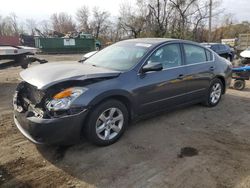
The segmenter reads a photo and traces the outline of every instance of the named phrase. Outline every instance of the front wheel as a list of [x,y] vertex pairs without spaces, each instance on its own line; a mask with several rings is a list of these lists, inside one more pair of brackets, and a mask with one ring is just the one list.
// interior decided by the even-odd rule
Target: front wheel
[[213,107],[217,105],[220,102],[223,91],[223,87],[224,87],[220,79],[217,78],[213,80],[212,81],[209,88],[206,99],[204,103],[205,105],[209,107]]
[[110,145],[114,143],[121,137],[125,130],[128,123],[128,111],[125,105],[119,101],[115,100],[109,100],[107,101],[102,103],[94,108],[90,114],[87,124],[85,128],[85,134],[89,141],[97,145],[103,146]]

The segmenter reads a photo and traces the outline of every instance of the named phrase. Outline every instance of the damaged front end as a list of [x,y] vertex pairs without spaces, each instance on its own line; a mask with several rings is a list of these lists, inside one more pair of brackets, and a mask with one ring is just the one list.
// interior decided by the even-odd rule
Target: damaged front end
[[81,106],[72,105],[73,101],[83,93],[89,89],[81,86],[71,87],[69,86],[73,83],[67,83],[59,84],[53,87],[49,88],[45,90],[39,90],[34,86],[26,82],[21,82],[18,86],[15,93],[13,101],[14,109],[21,113],[27,113],[27,116],[35,116],[33,117],[48,119],[57,118],[69,115],[73,115],[79,113],[85,109],[85,107]]
[[21,82],[18,86],[14,95],[13,101],[14,111],[14,120],[17,127],[24,136],[34,143],[39,144],[66,144],[74,143],[80,140],[80,136],[82,127],[87,111],[86,107],[80,106],[74,106],[71,102],[67,102],[68,106],[62,106],[59,109],[57,104],[52,102],[55,101],[65,100],[68,98],[74,100],[76,95],[73,93],[67,92],[68,96],[59,95],[62,91],[67,90],[69,84],[64,84],[64,88],[60,85],[49,88],[45,90],[39,90],[34,86],[26,82]]
[[23,135],[36,144],[42,144],[75,143],[75,140],[79,140],[88,111],[91,100],[94,98],[93,94],[93,90],[88,88],[93,88],[95,83],[104,81],[108,79],[112,79],[119,76],[120,72],[109,70],[88,65],[81,65],[78,63],[51,63],[32,67],[20,73],[21,77],[24,81],[19,84],[17,88],[13,99],[14,111],[14,120],[17,127]]
[[17,87],[14,95],[13,102],[14,110],[16,110],[20,113],[24,113],[25,112],[32,113],[28,115],[37,117],[42,118],[46,117],[46,111],[43,107],[42,102],[44,101],[45,93],[44,91],[40,90],[39,90],[34,86],[26,82],[21,82]]

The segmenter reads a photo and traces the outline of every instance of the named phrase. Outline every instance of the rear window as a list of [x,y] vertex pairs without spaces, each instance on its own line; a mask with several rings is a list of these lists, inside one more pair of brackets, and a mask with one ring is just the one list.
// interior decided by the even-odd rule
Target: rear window
[[208,61],[207,60],[206,53],[204,48],[194,45],[190,44],[186,44],[182,45],[184,46],[185,55],[186,59],[186,63],[189,64],[194,64],[204,62]]
[[221,44],[220,46],[219,44],[219,49],[222,50],[226,50],[228,48],[226,46]]
[[219,46],[217,45],[213,45],[212,44],[211,49],[215,51],[219,51]]

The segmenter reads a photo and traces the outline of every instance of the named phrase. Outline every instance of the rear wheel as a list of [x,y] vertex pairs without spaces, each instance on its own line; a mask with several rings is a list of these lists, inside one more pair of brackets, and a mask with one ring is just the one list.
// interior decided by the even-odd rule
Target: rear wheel
[[213,80],[210,85],[207,95],[206,99],[204,103],[205,105],[209,107],[213,107],[217,105],[220,102],[224,87],[220,79],[217,78]]
[[85,134],[88,139],[88,140],[97,145],[105,146],[108,145],[112,144],[118,140],[122,135],[123,134],[128,123],[128,111],[125,105],[122,103],[116,100],[109,100],[107,101],[102,103],[93,109],[91,113],[90,114],[86,127],[85,132]]
[[233,85],[234,89],[239,90],[243,90],[245,87],[245,80],[242,80],[238,79],[240,80],[235,80]]

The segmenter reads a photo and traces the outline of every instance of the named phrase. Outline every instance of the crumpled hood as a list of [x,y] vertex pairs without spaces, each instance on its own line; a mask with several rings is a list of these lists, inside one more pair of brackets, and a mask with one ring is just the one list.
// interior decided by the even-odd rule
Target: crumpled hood
[[102,68],[100,67],[95,67],[91,65],[84,64],[73,62],[57,62],[55,63],[49,63],[36,66],[32,67],[21,72],[20,75],[23,80],[38,88],[39,89],[45,89],[52,85],[65,81],[76,80],[84,80],[92,78],[110,77],[117,76],[121,73],[120,72]]

